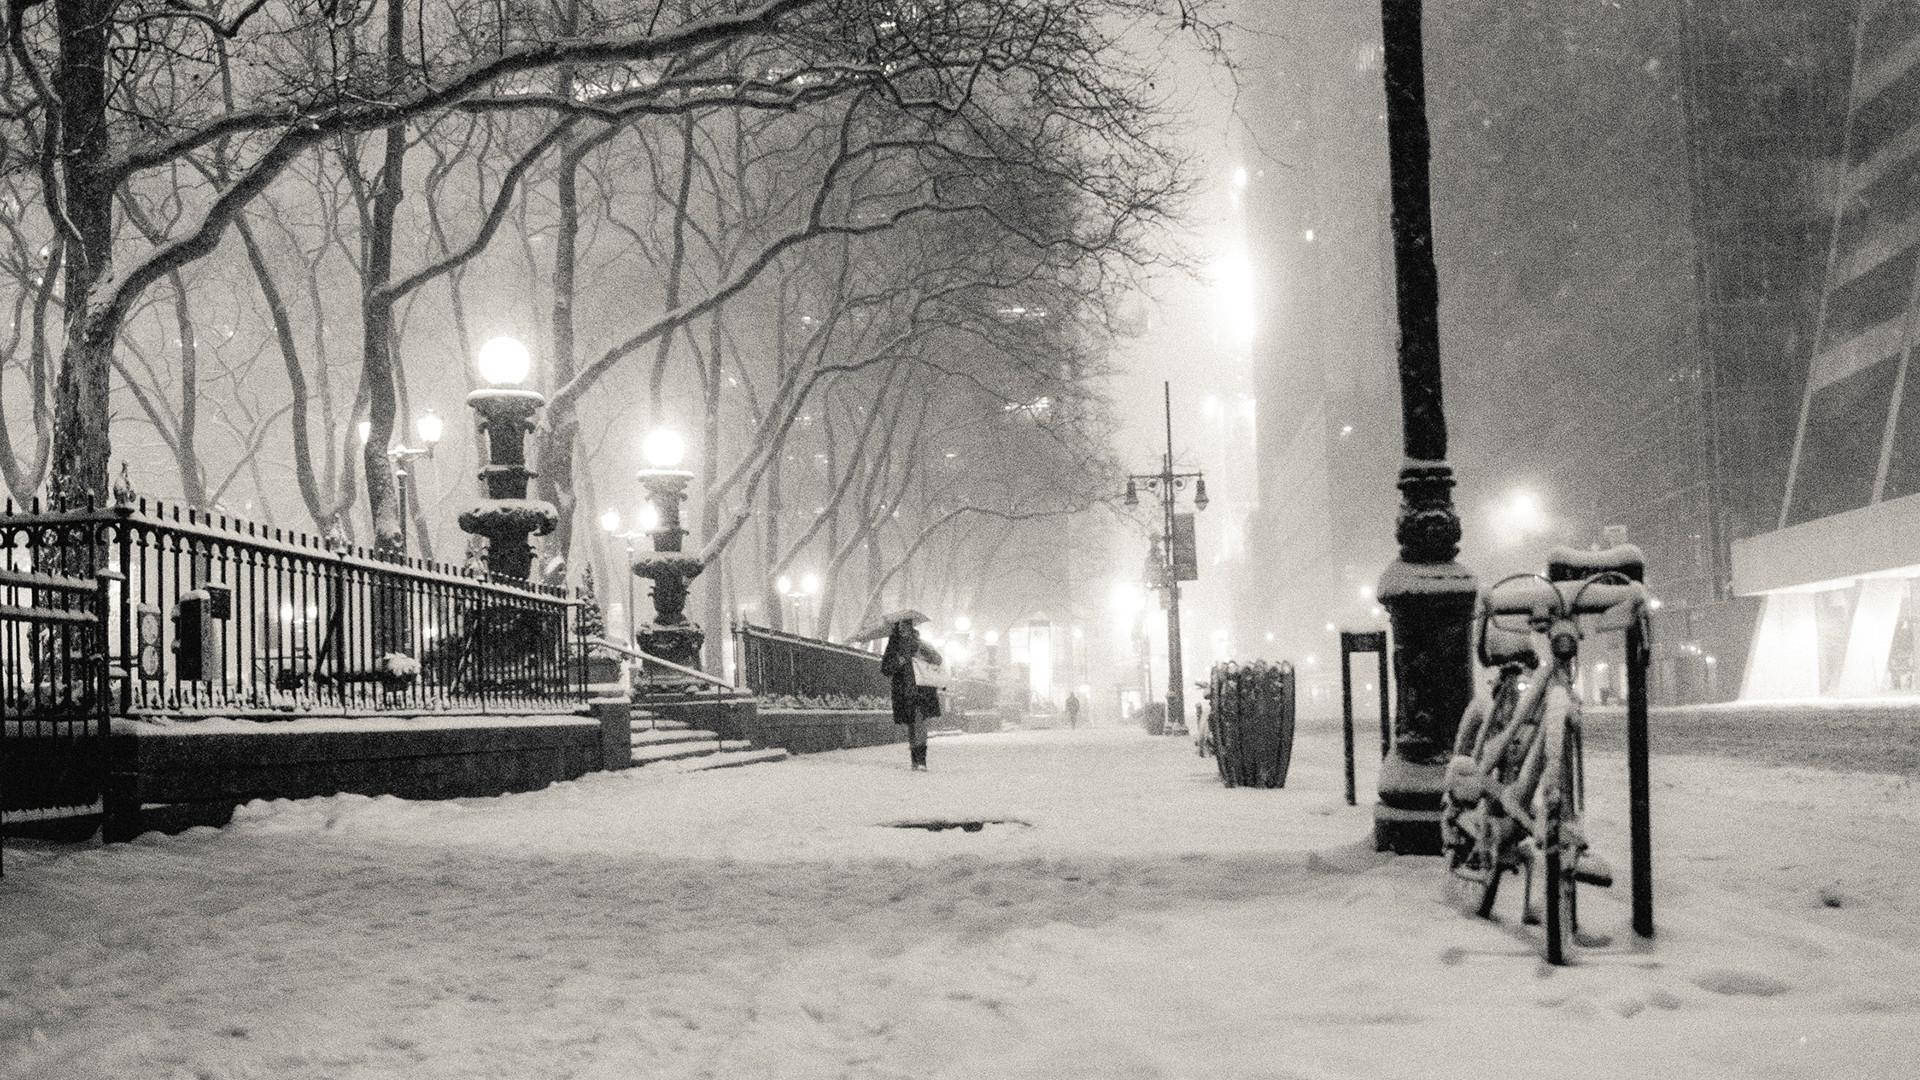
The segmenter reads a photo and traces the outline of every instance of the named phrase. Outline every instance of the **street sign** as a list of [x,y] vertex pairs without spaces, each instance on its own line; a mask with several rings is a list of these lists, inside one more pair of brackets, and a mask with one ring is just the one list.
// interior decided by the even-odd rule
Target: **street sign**
[[1192,581],[1198,578],[1197,546],[1194,513],[1175,513],[1173,517],[1173,562],[1174,579],[1178,581]]

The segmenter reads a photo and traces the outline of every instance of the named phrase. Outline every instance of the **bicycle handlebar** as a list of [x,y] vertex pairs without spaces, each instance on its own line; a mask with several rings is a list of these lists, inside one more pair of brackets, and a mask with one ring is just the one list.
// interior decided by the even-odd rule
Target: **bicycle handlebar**
[[1558,614],[1597,615],[1610,611],[1624,604],[1643,611],[1650,596],[1644,586],[1636,582],[1599,580],[1592,578],[1582,581],[1551,582],[1540,576],[1526,575],[1503,580],[1490,589],[1483,600],[1486,609],[1495,615],[1523,615],[1545,619]]

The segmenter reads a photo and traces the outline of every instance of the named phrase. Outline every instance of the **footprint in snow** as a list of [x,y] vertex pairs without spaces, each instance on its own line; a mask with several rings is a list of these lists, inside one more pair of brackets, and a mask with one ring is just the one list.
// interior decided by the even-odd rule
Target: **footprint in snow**
[[1692,983],[1699,988],[1722,995],[1768,997],[1786,993],[1793,988],[1793,984],[1770,974],[1746,969],[1716,968],[1699,973],[1692,978]]

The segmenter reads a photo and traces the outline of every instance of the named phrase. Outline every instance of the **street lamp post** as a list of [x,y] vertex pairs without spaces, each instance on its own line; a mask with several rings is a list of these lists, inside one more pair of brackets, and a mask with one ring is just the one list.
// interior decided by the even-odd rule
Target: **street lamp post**
[[808,636],[807,626],[809,613],[817,612],[817,608],[809,609],[808,600],[818,596],[822,590],[822,582],[817,573],[808,572],[803,574],[797,584],[791,576],[783,574],[776,579],[775,590],[791,608],[790,612],[783,611],[783,617],[791,617],[790,632]]
[[1209,503],[1203,475],[1200,471],[1178,472],[1174,470],[1170,396],[1170,383],[1163,383],[1163,400],[1166,428],[1166,451],[1160,472],[1153,474],[1129,474],[1124,502],[1129,506],[1138,506],[1138,488],[1143,485],[1160,496],[1162,521],[1158,547],[1159,559],[1149,558],[1149,568],[1156,579],[1153,584],[1166,590],[1168,647],[1167,722],[1175,730],[1184,729],[1185,723],[1179,604],[1179,562],[1175,542],[1177,493],[1192,480],[1194,488],[1193,504],[1197,510],[1204,511]]
[[647,434],[641,451],[649,467],[636,474],[659,524],[651,530],[653,554],[633,561],[631,571],[652,581],[653,621],[635,634],[645,652],[686,668],[698,666],[705,632],[686,618],[684,611],[690,582],[705,568],[699,557],[682,554],[682,542],[688,531],[681,526],[681,505],[694,474],[677,468],[685,453],[685,442],[676,432],[662,428]]
[[484,495],[477,504],[461,513],[458,520],[461,530],[487,539],[487,570],[498,577],[527,580],[533,562],[529,535],[548,535],[557,525],[557,512],[551,504],[527,498],[527,481],[535,474],[526,466],[525,437],[533,428],[535,416],[546,400],[538,392],[520,387],[530,372],[531,358],[524,345],[511,337],[499,337],[482,344],[476,363],[488,386],[471,392],[466,401],[480,416],[487,443],[488,463],[480,472]]
[[[422,444],[418,447],[409,447],[403,444],[389,447],[387,455],[396,482],[400,524],[399,531],[401,557],[407,553],[409,520],[408,483],[410,463],[420,457],[431,458],[443,432],[443,421],[431,408],[415,421],[416,433]],[[358,422],[356,429],[362,446],[370,439],[372,422],[364,419]]]
[[399,445],[389,449],[388,456],[393,465],[398,492],[401,550],[404,556],[408,547],[409,510],[408,489],[409,467],[413,461],[422,457],[431,458],[443,434],[443,421],[431,408],[415,420],[415,429],[421,445],[417,447]]
[[1396,528],[1399,557],[1384,570],[1376,595],[1391,619],[1397,703],[1392,752],[1382,764],[1374,829],[1376,849],[1406,854],[1438,854],[1440,803],[1445,762],[1461,715],[1472,696],[1471,627],[1477,584],[1471,572],[1455,561],[1462,527],[1450,493],[1455,481],[1448,461],[1439,347],[1437,272],[1433,256],[1429,176],[1430,142],[1425,112],[1420,0],[1382,0],[1384,68],[1399,339],[1398,356],[1405,461],[1396,484],[1402,496]]
[[[649,535],[652,530],[658,526],[657,514],[650,503],[641,510],[639,529],[621,531],[622,518],[617,510],[609,509],[602,514],[600,521],[601,526],[611,539],[622,541],[629,569],[634,561],[635,540]],[[626,573],[625,627],[629,641],[634,639],[637,624],[634,613],[634,573]]]

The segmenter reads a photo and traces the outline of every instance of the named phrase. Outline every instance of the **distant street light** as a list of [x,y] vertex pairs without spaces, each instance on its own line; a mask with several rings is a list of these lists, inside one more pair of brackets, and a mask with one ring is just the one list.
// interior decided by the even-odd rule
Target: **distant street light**
[[[443,433],[443,425],[439,416],[430,409],[415,420],[415,430],[422,444],[418,447],[396,445],[388,450],[388,457],[392,465],[398,491],[401,554],[406,554],[408,544],[409,508],[408,494],[409,464],[419,457],[432,458],[435,448]],[[363,439],[370,436],[363,433]]]
[[648,535],[649,530],[646,520],[652,507],[648,505],[642,509],[640,528],[626,531],[621,531],[622,517],[616,509],[608,509],[600,517],[601,528],[613,539],[623,541],[628,571],[622,575],[626,581],[626,602],[625,613],[627,636],[632,643],[636,624],[634,610],[635,599],[634,588],[634,574],[630,571],[635,552],[634,541]]
[[1168,654],[1167,720],[1177,728],[1185,723],[1179,604],[1179,570],[1181,566],[1176,549],[1176,493],[1192,481],[1194,488],[1194,506],[1204,512],[1208,503],[1203,474],[1198,471],[1177,473],[1174,468],[1170,396],[1170,384],[1163,384],[1166,430],[1166,451],[1160,472],[1128,475],[1124,497],[1125,506],[1138,506],[1138,489],[1143,485],[1160,496],[1161,526],[1154,553],[1149,555],[1148,574],[1152,587],[1166,589]]

